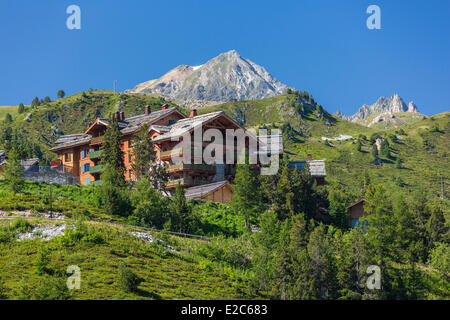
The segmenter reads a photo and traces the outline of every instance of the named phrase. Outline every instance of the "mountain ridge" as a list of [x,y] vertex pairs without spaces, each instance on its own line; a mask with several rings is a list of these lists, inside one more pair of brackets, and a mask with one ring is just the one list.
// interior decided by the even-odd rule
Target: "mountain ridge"
[[180,65],[171,70],[159,78],[147,81],[136,85],[133,89],[125,90],[125,93],[139,93],[143,94],[156,93],[172,100],[191,101],[201,101],[224,102],[234,99],[239,100],[261,99],[285,93],[288,87],[276,79],[263,67],[243,57],[236,50],[232,50],[221,54],[203,64],[198,66]]

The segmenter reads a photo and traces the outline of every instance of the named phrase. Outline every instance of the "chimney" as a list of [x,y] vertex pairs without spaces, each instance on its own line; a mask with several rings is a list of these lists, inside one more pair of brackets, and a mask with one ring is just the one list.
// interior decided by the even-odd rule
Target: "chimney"
[[312,160],[312,156],[313,155],[309,154],[307,156],[307,161],[311,161]]
[[145,107],[145,115],[149,115],[151,112],[151,108],[149,105]]
[[122,122],[125,118],[124,112],[121,112],[120,115],[120,120],[122,120]]
[[197,111],[198,110],[194,109],[190,112],[189,118],[193,118],[193,117],[197,116]]
[[168,109],[168,104],[165,104],[162,106],[162,110],[164,110]]

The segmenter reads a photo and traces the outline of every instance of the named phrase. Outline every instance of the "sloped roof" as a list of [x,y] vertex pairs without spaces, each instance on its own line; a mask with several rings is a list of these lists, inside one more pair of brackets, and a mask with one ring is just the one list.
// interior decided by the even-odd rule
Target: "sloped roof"
[[29,158],[31,159],[21,160],[21,166],[26,167],[28,167],[33,166],[38,164],[39,160],[39,158]]
[[347,208],[350,208],[362,202],[365,202],[366,201],[365,197],[361,197],[359,200],[349,205]]
[[176,108],[168,108],[170,109],[166,109],[152,112],[149,115],[145,115],[145,114],[132,117],[126,119],[122,121],[119,121],[119,123],[124,123],[127,125],[120,131],[124,134],[128,133],[132,133],[138,130],[143,124],[148,123],[149,123],[177,110]]
[[230,183],[226,180],[218,182],[192,187],[186,189],[185,197],[189,199],[195,199],[202,198],[215,191],[228,184]]
[[160,133],[165,133],[170,131],[171,130],[171,126],[154,125],[151,125],[149,129],[150,130],[152,129]]
[[325,160],[300,160],[298,161],[290,161],[289,163],[289,167],[294,168],[296,168],[301,171],[305,167],[306,163],[308,163],[311,176],[316,177],[326,177]]
[[[148,115],[139,115],[128,118],[118,121],[119,128],[122,134],[127,134],[132,133],[138,130],[142,125],[146,123],[150,123],[166,115],[173,112],[178,112],[176,108],[170,108],[166,109],[152,112]],[[77,134],[65,135],[58,138],[55,142],[55,147],[51,148],[50,151],[54,151],[74,146],[82,145],[90,142],[90,140],[92,137],[88,132],[94,125],[98,124],[105,125],[105,126],[109,125],[109,120],[105,118],[97,118],[93,125],[84,133]]]
[[178,120],[178,121],[170,126],[170,131],[166,132],[166,133],[159,136],[154,139],[155,142],[163,140],[170,139],[173,137],[179,137],[193,129],[198,126],[202,125],[202,124],[218,117],[226,114],[222,111],[214,112],[200,115],[190,118],[186,118]]
[[89,143],[92,136],[88,134],[78,134],[66,135],[59,137],[60,138],[55,141],[56,146],[50,149],[50,151],[54,151],[66,148],[67,147],[81,145],[88,143]]

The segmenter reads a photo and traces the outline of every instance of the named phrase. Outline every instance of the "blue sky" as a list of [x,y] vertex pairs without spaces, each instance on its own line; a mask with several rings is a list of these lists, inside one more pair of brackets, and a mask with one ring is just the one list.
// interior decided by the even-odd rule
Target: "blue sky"
[[[307,90],[331,113],[338,109],[348,114],[353,113],[364,103],[373,104],[379,97],[399,93],[407,103],[412,99],[424,114],[434,114],[450,110],[450,0],[411,1],[401,0],[379,1],[350,0],[334,1],[317,0],[269,1],[231,0],[223,1],[209,0],[185,1],[117,0],[2,0],[0,4],[0,105],[30,103],[34,96],[55,98],[57,90],[62,89],[70,94],[89,89],[112,89],[113,80],[118,80],[117,86],[120,91],[133,87],[138,83],[158,77],[180,64],[199,65],[223,52],[235,49],[243,56],[263,66],[279,80],[300,90]],[[81,9],[81,30],[69,30],[66,26],[66,7],[76,3]],[[367,7],[373,3],[381,8],[381,30],[370,30],[366,27]]]

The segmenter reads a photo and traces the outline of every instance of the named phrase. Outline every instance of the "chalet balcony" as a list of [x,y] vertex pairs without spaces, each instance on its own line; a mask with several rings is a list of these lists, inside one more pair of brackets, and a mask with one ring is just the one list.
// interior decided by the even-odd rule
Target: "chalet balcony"
[[170,179],[167,183],[166,188],[175,188],[180,182],[181,186],[186,187],[200,185],[210,183],[210,182],[205,180],[197,179],[193,177],[185,177],[187,178],[183,178],[171,180]]
[[167,172],[172,173],[170,172],[185,171],[197,171],[214,174],[216,173],[216,168],[214,165],[200,164],[187,164],[181,163],[179,164],[175,164],[168,166],[167,171]]
[[103,152],[103,150],[97,150],[99,151],[94,151],[89,153],[89,158],[92,159],[98,159],[102,156]]
[[100,185],[104,182],[101,180],[97,180],[90,183],[93,185]]
[[[177,156],[182,157],[183,155],[183,149],[181,148],[176,148],[178,149],[167,150],[169,151],[164,151],[160,153],[160,159],[163,160],[167,160],[173,157],[173,156]],[[195,154],[195,150],[198,148],[193,148],[195,147],[191,148],[191,154],[192,158]],[[203,150],[202,153],[203,155]]]
[[89,171],[91,174],[96,173],[100,173],[104,171],[106,166],[104,165],[97,165],[92,167],[91,168],[90,166]]
[[102,144],[104,139],[104,136],[101,136],[97,137],[92,137],[90,143],[92,145],[98,144]]

